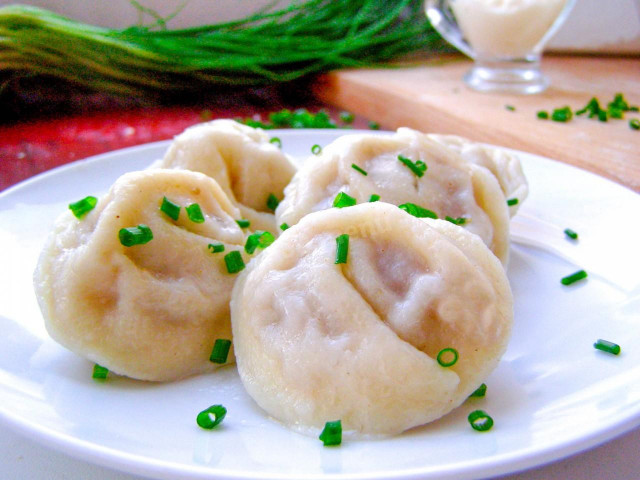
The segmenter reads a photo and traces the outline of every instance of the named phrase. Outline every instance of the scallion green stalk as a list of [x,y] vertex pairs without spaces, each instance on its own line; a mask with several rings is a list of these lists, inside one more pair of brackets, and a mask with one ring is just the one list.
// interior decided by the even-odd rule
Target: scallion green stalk
[[90,211],[97,205],[97,198],[93,196],[88,196],[80,200],[69,204],[68,206],[72,213],[76,218],[81,219]]
[[223,364],[227,362],[228,355],[231,345],[231,340],[219,338],[215,340],[214,345],[212,352],[210,356],[210,360],[212,363]]
[[201,428],[206,429],[212,429],[221,423],[225,417],[227,413],[227,409],[222,405],[213,405],[202,411],[197,415],[196,422]]

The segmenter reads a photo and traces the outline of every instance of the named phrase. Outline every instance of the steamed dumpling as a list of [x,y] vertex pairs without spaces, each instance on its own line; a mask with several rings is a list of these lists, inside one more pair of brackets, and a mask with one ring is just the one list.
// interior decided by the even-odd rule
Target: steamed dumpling
[[461,155],[463,159],[472,163],[483,166],[491,171],[497,179],[504,194],[507,199],[515,199],[519,201],[513,205],[509,206],[509,211],[512,218],[516,213],[528,195],[528,185],[520,161],[516,156],[501,148],[487,145],[483,145],[455,135],[445,135],[429,134],[429,137],[453,149]]
[[[502,265],[477,236],[445,220],[420,220],[389,204],[378,202],[339,209],[329,209],[308,215],[285,232],[241,273],[235,286],[231,306],[234,343],[239,374],[248,393],[272,417],[299,431],[317,431],[328,421],[341,419],[344,429],[365,435],[391,435],[436,419],[462,403],[487,377],[505,351],[512,323],[512,294]],[[436,362],[438,352],[450,346],[459,352],[459,362],[447,369]],[[347,264],[336,264],[336,236],[350,234]]]
[[251,228],[265,230],[276,233],[277,229],[273,213],[266,204],[271,193],[280,201],[283,196],[283,191],[295,172],[295,168],[289,157],[270,141],[269,137],[263,130],[250,127],[228,119],[220,119],[190,127],[176,137],[162,160],[153,165],[157,167],[186,169],[201,172],[215,179],[223,190],[240,210],[243,217],[251,221]]
[[[215,339],[231,339],[229,302],[236,275],[228,274],[223,255],[233,250],[242,251],[246,235],[235,222],[242,216],[214,180],[197,172],[157,169],[125,174],[84,218],[79,221],[68,211],[58,219],[41,255],[34,277],[35,289],[48,331],[54,340],[73,351],[120,374],[138,379],[158,381],[172,380],[215,369],[209,359]],[[164,196],[181,207],[198,203],[205,219],[201,224],[191,221],[182,207],[176,222],[159,209]],[[119,230],[140,225],[148,225],[154,238],[148,243],[126,247],[119,241]],[[225,253],[212,253],[207,246],[211,243],[224,243]]]
[[[372,194],[380,195],[381,201],[397,205],[412,203],[433,211],[441,218],[448,216],[457,219],[463,217],[466,221],[464,228],[478,235],[502,262],[506,265],[509,248],[509,213],[505,197],[497,179],[487,167],[464,160],[456,151],[422,133],[402,127],[394,135],[386,136],[370,134],[348,135],[339,138],[324,148],[321,154],[307,161],[294,177],[285,190],[285,197],[276,211],[277,223],[295,224],[306,214],[331,207],[335,196],[340,192],[344,192],[356,199],[358,203],[368,202]],[[399,160],[399,155],[414,163],[423,162],[427,169],[420,177]],[[365,171],[367,176],[353,168],[354,164]]]

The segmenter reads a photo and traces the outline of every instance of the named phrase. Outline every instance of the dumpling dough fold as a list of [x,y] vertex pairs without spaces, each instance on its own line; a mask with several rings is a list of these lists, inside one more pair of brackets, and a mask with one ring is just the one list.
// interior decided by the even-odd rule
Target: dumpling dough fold
[[[299,431],[317,431],[328,421],[341,419],[344,429],[360,435],[392,435],[433,420],[456,408],[493,370],[507,346],[512,322],[512,294],[502,265],[477,236],[447,221],[418,219],[389,204],[379,202],[338,209],[334,208],[310,214],[285,232],[241,273],[233,291],[231,311],[238,370],[246,390],[269,415]],[[459,362],[446,369],[435,362],[439,351],[450,346],[459,351]],[[347,264],[335,264],[337,235],[350,234]]]
[[[464,228],[479,236],[506,266],[509,252],[509,212],[505,196],[498,179],[487,166],[488,162],[472,162],[444,142],[417,131],[401,127],[394,135],[363,134],[345,135],[324,147],[321,154],[308,160],[295,175],[285,190],[285,197],[276,210],[277,223],[295,224],[306,214],[331,207],[335,196],[340,192],[347,193],[361,203],[368,202],[372,194],[380,195],[381,201],[397,205],[412,203],[433,211],[440,217],[465,218]],[[400,156],[413,162],[421,161],[427,166],[423,176],[418,176],[399,160]],[[365,171],[366,175],[355,169],[353,164]]]
[[455,150],[465,160],[484,167],[491,171],[497,179],[504,194],[507,199],[518,199],[516,204],[509,206],[510,217],[514,216],[528,195],[528,185],[519,158],[503,148],[476,143],[465,138],[453,135],[447,135],[429,134],[429,137]]
[[292,160],[274,144],[270,142],[270,138],[263,130],[250,127],[229,119],[218,119],[188,128],[174,139],[162,160],[155,163],[152,167],[184,169],[201,172],[216,180],[226,194],[240,210],[243,217],[251,221],[251,229],[267,230],[274,234],[278,233],[273,212],[267,206],[268,195],[272,194],[280,201],[283,197],[283,191],[296,171]]
[[[68,211],[59,218],[43,249],[34,277],[35,289],[48,331],[54,340],[73,351],[117,373],[138,379],[157,381],[173,380],[215,369],[209,358],[216,338],[231,339],[229,302],[235,277],[227,272],[223,256],[231,250],[242,250],[246,236],[235,222],[241,215],[214,180],[198,172],[156,169],[130,173],[121,176],[92,211],[79,221]],[[196,203],[200,206],[206,220],[200,224],[191,221],[182,207],[177,222],[159,210],[164,196],[183,207]],[[126,247],[120,243],[118,233],[121,228],[133,227],[141,224],[148,225],[154,238],[146,244]],[[209,243],[225,244],[225,252],[213,254],[208,248]]]

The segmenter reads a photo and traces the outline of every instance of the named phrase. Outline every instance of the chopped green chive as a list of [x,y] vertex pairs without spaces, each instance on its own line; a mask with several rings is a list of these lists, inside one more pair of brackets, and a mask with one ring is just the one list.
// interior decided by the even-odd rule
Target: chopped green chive
[[145,244],[153,239],[153,235],[151,229],[147,226],[143,224],[140,224],[135,227],[121,228],[118,234],[120,242],[124,246],[128,247]]
[[368,174],[366,171],[354,163],[354,164],[351,165],[352,168],[360,173],[365,176],[369,175]]
[[456,349],[448,347],[441,350],[437,355],[437,360],[438,364],[444,367],[450,367],[454,365],[458,361],[459,355]]
[[185,207],[188,217],[192,222],[197,223],[203,223],[205,220],[201,208],[198,203],[194,203]]
[[[614,108],[609,108],[604,114],[605,122],[607,114],[610,118],[618,119],[620,119],[624,118],[624,111]],[[601,116],[600,113],[604,113],[603,112],[599,112],[599,117]]]
[[[604,110],[600,110],[597,114],[599,121],[606,122],[608,119],[608,112]],[[612,118],[621,118],[622,115],[620,113],[620,116],[613,116],[612,114]],[[617,114],[618,113],[614,114],[617,115]]]
[[250,221],[246,219],[239,219],[235,221],[240,227],[241,228],[249,228],[250,226]]
[[487,431],[491,429],[494,423],[493,419],[485,412],[481,410],[475,410],[468,415],[468,420],[471,426],[474,430],[482,432]]
[[95,379],[103,380],[107,378],[109,371],[107,368],[102,366],[98,364],[94,364],[93,372],[92,374],[92,378]]
[[398,160],[406,166],[418,177],[422,177],[427,169],[426,164],[420,160],[414,162],[410,159],[401,155],[398,155]]
[[347,194],[343,192],[339,192],[334,199],[333,203],[333,207],[342,208],[356,205],[357,202],[356,199]]
[[369,129],[374,130],[379,130],[380,128],[380,126],[378,122],[373,121],[369,121],[368,124]]
[[566,276],[561,279],[561,283],[564,285],[570,285],[574,283],[583,279],[586,279],[588,275],[584,270],[580,270],[570,275]]
[[260,231],[258,230],[252,234],[247,237],[246,243],[244,248],[247,253],[253,254],[257,248],[263,249],[269,246],[275,241],[275,237],[270,232],[266,231]]
[[566,106],[565,107],[554,109],[551,116],[551,120],[558,122],[568,122],[573,117],[570,107]]
[[411,215],[418,218],[430,218],[437,219],[438,217],[436,213],[432,211],[415,204],[411,203],[404,203],[397,207],[405,211]]
[[336,446],[341,444],[342,440],[342,429],[341,420],[332,421],[326,422],[323,430],[319,436],[319,439],[323,442],[324,446]]
[[[629,105],[627,101],[624,99],[624,95],[622,93],[618,93],[614,96],[614,100],[607,105],[607,110],[610,112],[620,112],[633,111],[633,110],[637,111],[637,107],[633,107]],[[616,118],[623,118],[622,117],[613,117]]]
[[226,249],[225,248],[224,244],[220,243],[209,243],[207,247],[210,252],[213,253],[218,253],[222,252]]
[[467,219],[464,217],[460,217],[454,218],[450,216],[445,216],[445,220],[457,225],[463,225],[466,223]]
[[576,115],[582,115],[588,113],[589,118],[592,118],[596,116],[599,116],[600,112],[604,112],[606,116],[606,111],[602,110],[602,109],[597,98],[593,97],[582,109],[575,111]]
[[72,213],[76,218],[81,219],[90,211],[97,205],[97,198],[93,196],[88,196],[78,201],[71,203],[68,206]]
[[483,383],[468,397],[485,397],[486,393],[487,387],[485,383]]
[[347,260],[349,245],[349,234],[342,234],[336,238],[336,247],[337,245],[336,251],[335,264],[346,264]]
[[537,112],[537,118],[542,119],[549,119],[549,113],[546,111],[545,111],[542,110]]
[[344,111],[339,114],[339,116],[340,120],[345,124],[351,124],[353,123],[355,119],[355,115],[349,112]]
[[629,125],[631,129],[636,130],[640,130],[640,119],[635,118],[630,120],[629,121]]
[[273,137],[271,138],[270,138],[269,142],[279,147],[280,148],[282,148],[282,142],[280,138],[278,137]]
[[224,259],[228,273],[233,274],[237,273],[244,269],[245,265],[241,255],[239,251],[235,250],[225,255]]
[[376,202],[380,200],[380,195],[376,194],[372,194],[369,199],[369,203]]
[[268,197],[266,202],[267,208],[268,208],[272,211],[276,211],[275,210],[279,204],[279,201],[277,197],[272,193],[270,193]]
[[284,109],[269,114],[269,122],[256,121],[250,118],[240,121],[245,124],[266,129],[281,127],[300,128],[336,128],[336,124],[331,118],[326,111],[321,110],[314,114],[303,108],[292,111]]
[[514,106],[510,105],[505,105],[505,109],[509,111],[514,111],[517,109]]
[[507,200],[507,205],[510,206],[514,206],[518,204],[519,202],[518,198],[512,198]]
[[212,429],[222,422],[222,421],[226,415],[227,411],[225,407],[221,405],[214,405],[198,413],[196,420],[197,424],[202,428],[207,429]]
[[177,204],[168,199],[166,196],[164,196],[160,207],[160,210],[176,222],[178,220],[181,207]]
[[231,340],[225,339],[216,339],[214,345],[212,352],[210,356],[210,360],[212,363],[223,364],[227,362],[228,355],[231,345]]
[[569,228],[567,228],[564,230],[564,234],[568,237],[574,240],[577,240],[578,238],[578,233],[573,230]]
[[601,339],[598,339],[594,344],[594,348],[615,355],[619,355],[621,350],[619,345],[609,341]]
[[283,231],[284,231],[291,227],[285,222],[283,222],[280,226],[279,228]]
[[[595,118],[602,122],[606,122],[610,119],[624,119],[625,112],[638,111],[638,107],[629,105],[622,94],[618,93],[610,103],[604,108],[596,97],[592,97],[584,107],[575,111],[575,115],[579,116],[587,114],[589,118]],[[554,109],[551,116],[552,120],[560,122],[567,122],[571,120],[574,114],[569,106]],[[549,118],[549,114],[544,111],[537,112],[538,118]],[[640,130],[640,121],[637,122],[638,128]]]
[[311,151],[314,155],[318,155],[322,152],[322,148],[320,145],[316,144],[315,144],[311,147]]

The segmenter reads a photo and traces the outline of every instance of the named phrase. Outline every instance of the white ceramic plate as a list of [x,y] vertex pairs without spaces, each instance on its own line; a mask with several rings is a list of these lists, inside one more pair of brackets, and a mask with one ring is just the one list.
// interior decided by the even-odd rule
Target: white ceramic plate
[[[515,239],[508,272],[515,298],[515,326],[511,343],[497,370],[487,379],[488,393],[485,399],[472,399],[439,421],[384,441],[346,441],[338,448],[324,448],[319,440],[294,433],[266,417],[245,393],[232,365],[216,373],[160,386],[116,377],[102,384],[91,380],[92,364],[63,349],[47,337],[32,289],[31,276],[44,238],[56,218],[69,202],[90,194],[103,194],[121,173],[143,168],[162,155],[168,144],[163,142],[110,153],[53,170],[0,194],[0,417],[4,423],[29,437],[74,456],[123,471],[157,478],[210,479],[472,479],[512,472],[563,457],[603,442],[640,424],[640,261],[638,252],[640,196],[598,176],[524,152],[520,155],[532,190],[513,226]],[[344,131],[293,131],[277,131],[286,151],[304,157],[313,143],[326,144]],[[195,424],[196,413],[214,403],[223,403],[230,412],[219,430],[204,431]],[[477,433],[467,424],[466,414],[481,407],[494,417],[495,427],[488,433]],[[595,350],[592,345],[598,337],[621,343],[622,355],[614,356]],[[569,287],[561,286],[560,278],[580,268],[590,271],[589,280]],[[562,231],[567,226],[580,233],[577,244],[564,238]]]

